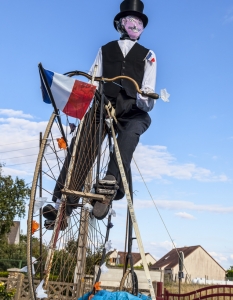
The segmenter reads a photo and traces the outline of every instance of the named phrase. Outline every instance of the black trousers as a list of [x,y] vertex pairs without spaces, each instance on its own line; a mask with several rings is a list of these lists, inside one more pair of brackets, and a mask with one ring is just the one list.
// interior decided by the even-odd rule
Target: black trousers
[[[123,91],[118,94],[117,98],[108,98],[116,110],[116,116],[120,126],[117,129],[117,141],[122,160],[127,177],[128,176],[133,155],[141,135],[148,129],[151,123],[151,119],[149,115],[145,112],[137,108],[135,99],[129,98],[126,93]],[[108,168],[107,174],[113,175],[117,180],[119,187],[115,200],[119,200],[123,198],[125,194],[115,154],[111,158],[109,163]]]
[[[116,98],[108,97],[116,111],[116,117],[119,124],[116,128],[117,140],[123,164],[127,175],[129,174],[130,166],[133,155],[141,135],[147,130],[151,123],[150,115],[136,107],[136,100],[131,98],[122,90]],[[99,102],[96,102],[92,108],[84,117],[84,124],[80,136],[76,153],[74,174],[71,179],[69,189],[80,191],[82,191],[87,176],[98,154],[99,138]],[[115,200],[119,200],[123,198],[125,194],[115,154],[114,152],[111,156],[108,167],[107,174],[113,175],[117,180],[119,187]],[[67,156],[55,186],[54,192],[52,200],[56,202],[57,198],[61,198],[61,190],[64,185],[67,172],[71,157],[68,153]],[[78,198],[68,196],[67,201],[67,214],[71,214],[73,206],[78,203]],[[106,127],[104,123],[103,129],[102,140],[103,141],[106,135]],[[75,138],[73,138],[70,147],[70,153],[72,153]]]

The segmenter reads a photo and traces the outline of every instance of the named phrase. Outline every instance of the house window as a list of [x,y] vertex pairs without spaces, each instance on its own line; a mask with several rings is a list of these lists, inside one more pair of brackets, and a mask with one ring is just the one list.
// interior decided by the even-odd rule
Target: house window
[[116,258],[112,258],[112,262],[115,263],[116,263]]

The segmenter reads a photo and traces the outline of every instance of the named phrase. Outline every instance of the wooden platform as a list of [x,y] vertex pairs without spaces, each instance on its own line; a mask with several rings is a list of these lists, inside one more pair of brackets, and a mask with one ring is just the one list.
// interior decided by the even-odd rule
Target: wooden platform
[[66,195],[73,195],[78,196],[84,198],[90,198],[96,200],[101,201],[101,202],[105,200],[105,196],[103,195],[96,194],[84,192],[77,191],[65,189],[62,189],[61,192]]

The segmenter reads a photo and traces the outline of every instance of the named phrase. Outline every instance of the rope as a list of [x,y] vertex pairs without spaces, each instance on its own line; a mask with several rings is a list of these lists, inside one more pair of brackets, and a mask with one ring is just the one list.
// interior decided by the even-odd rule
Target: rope
[[[156,204],[148,187],[140,170],[133,156],[133,160],[141,177],[146,188],[156,209],[159,216],[162,222],[169,237],[172,243],[172,244],[178,255],[179,259],[181,259],[180,255],[174,243],[170,233],[164,221]],[[192,283],[190,277],[191,279],[191,277],[187,270],[185,266],[185,264],[183,264],[183,266],[187,274],[188,279],[190,283]]]

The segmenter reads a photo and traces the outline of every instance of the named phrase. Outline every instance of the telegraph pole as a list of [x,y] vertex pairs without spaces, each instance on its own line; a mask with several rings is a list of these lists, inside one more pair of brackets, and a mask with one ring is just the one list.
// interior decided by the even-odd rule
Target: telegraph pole
[[181,292],[181,284],[182,278],[184,278],[183,272],[184,258],[184,253],[181,251],[179,251],[178,264],[179,262],[179,271],[178,275],[179,281],[179,295]]

